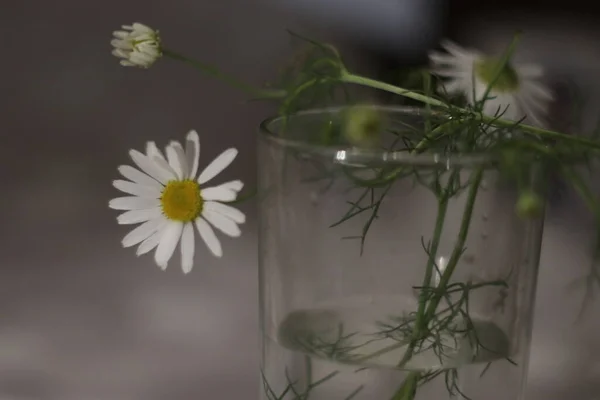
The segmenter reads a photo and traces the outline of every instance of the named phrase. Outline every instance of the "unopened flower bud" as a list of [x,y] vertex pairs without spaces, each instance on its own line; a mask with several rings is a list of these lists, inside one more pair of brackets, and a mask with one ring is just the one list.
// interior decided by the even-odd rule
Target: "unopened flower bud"
[[540,196],[530,190],[526,190],[519,195],[516,206],[516,211],[518,216],[522,218],[535,218],[540,217],[543,211],[543,202]]
[[355,106],[346,111],[344,127],[344,134],[346,139],[352,144],[359,147],[374,147],[380,142],[382,126],[382,119],[380,113],[372,107],[362,106]]

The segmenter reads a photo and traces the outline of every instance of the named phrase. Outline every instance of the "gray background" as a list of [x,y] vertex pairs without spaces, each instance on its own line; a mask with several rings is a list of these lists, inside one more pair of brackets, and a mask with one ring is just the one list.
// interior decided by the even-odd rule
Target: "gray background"
[[[224,240],[225,257],[218,261],[201,249],[193,273],[184,277],[174,261],[166,273],[159,270],[149,256],[136,258],[132,250],[120,248],[120,240],[129,228],[116,225],[116,213],[107,208],[108,199],[119,195],[110,185],[119,164],[128,163],[127,149],[141,147],[148,138],[163,144],[195,127],[202,134],[204,162],[227,146],[237,146],[241,153],[227,175],[244,179],[250,187],[254,181],[256,124],[271,111],[266,105],[246,104],[244,95],[171,62],[161,62],[148,71],[121,68],[110,54],[110,35],[119,25],[137,20],[161,28],[164,40],[178,49],[213,62],[258,84],[273,76],[287,53],[288,40],[284,29],[298,24],[278,10],[249,0],[116,2],[24,1],[3,5],[0,14],[0,42],[4,54],[0,69],[0,151],[2,187],[0,194],[1,273],[0,278],[0,400],[26,400],[235,399],[256,399],[258,385],[256,223],[253,203],[241,207],[250,216],[241,240]],[[584,210],[569,194],[549,210],[540,277],[529,389],[530,399],[600,399],[599,305],[595,302],[586,321],[574,324],[582,292],[567,290],[568,283],[585,272],[588,261],[585,256],[591,225]],[[527,22],[534,38],[525,44],[519,57],[542,59],[556,73],[580,78],[593,96],[597,92],[594,74],[600,61],[595,32],[580,27],[536,25],[530,18]],[[464,32],[465,41],[491,45],[501,42],[506,24],[496,18],[494,25],[500,28],[481,33],[476,23]],[[585,51],[562,57],[575,44],[586,44]],[[312,37],[320,34],[311,28]]]

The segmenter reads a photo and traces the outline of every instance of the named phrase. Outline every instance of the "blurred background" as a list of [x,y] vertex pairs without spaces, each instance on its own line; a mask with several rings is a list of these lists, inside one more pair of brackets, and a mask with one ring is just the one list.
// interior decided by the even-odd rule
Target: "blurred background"
[[[201,132],[204,162],[231,145],[240,148],[240,155],[225,174],[254,184],[256,126],[274,111],[267,105],[247,102],[243,94],[166,59],[146,71],[122,68],[110,53],[111,31],[136,20],[160,29],[166,46],[218,65],[256,84],[272,80],[290,52],[287,28],[340,45],[356,70],[376,76],[395,68],[420,63],[441,38],[449,37],[463,44],[494,52],[506,45],[517,28],[526,30],[516,61],[534,61],[546,67],[549,81],[559,92],[559,104],[570,104],[570,92],[560,88],[575,86],[586,100],[584,127],[594,124],[600,104],[600,32],[595,4],[575,1],[553,3],[516,0],[497,2],[426,0],[250,0],[106,1],[96,2],[22,0],[4,4],[0,13],[0,41],[4,50],[0,71],[1,92],[0,101],[1,218],[0,333],[0,400],[63,400],[256,399],[258,392],[258,345],[256,220],[254,203],[241,205],[249,217],[241,240],[224,240],[224,258],[217,260],[201,247],[193,273],[184,277],[175,259],[165,273],[157,269],[150,255],[137,259],[131,249],[122,249],[119,242],[129,227],[118,226],[106,202],[119,194],[111,186],[118,165],[128,163],[127,149],[143,147],[147,139],[164,144],[194,128]],[[593,301],[584,320],[576,322],[584,291],[569,284],[587,272],[593,221],[568,190],[553,200],[547,216],[537,300],[528,399],[600,400],[600,306]]]

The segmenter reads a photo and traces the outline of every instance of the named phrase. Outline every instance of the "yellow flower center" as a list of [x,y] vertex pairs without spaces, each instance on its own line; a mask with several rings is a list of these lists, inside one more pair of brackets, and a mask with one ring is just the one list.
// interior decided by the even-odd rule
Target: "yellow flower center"
[[200,187],[197,182],[190,180],[176,181],[167,182],[167,184],[163,191],[160,199],[164,215],[168,218],[176,221],[189,222],[194,220],[199,216],[202,211],[204,202],[200,193]]
[[[508,64],[506,64],[495,81],[492,88],[498,92],[513,92],[519,88],[519,78],[517,73],[513,67]],[[475,67],[475,73],[480,80],[489,85],[496,76],[499,66],[500,61],[493,58],[485,58],[476,62]]]

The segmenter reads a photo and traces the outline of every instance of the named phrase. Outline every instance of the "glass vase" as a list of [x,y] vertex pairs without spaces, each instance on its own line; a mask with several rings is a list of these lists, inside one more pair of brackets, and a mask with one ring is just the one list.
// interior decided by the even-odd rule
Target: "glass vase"
[[[432,122],[422,109],[374,107],[383,117],[382,132],[392,132],[389,139],[382,140],[383,147],[354,147],[339,134],[345,116],[343,108],[306,111],[293,116],[268,120],[262,124],[259,145],[260,278],[261,374],[261,400],[391,400],[467,398],[475,400],[509,400],[522,398],[527,372],[534,299],[542,231],[542,217],[518,215],[515,209],[519,193],[512,181],[500,172],[495,158],[487,153],[455,154],[430,146],[425,150],[397,143],[419,143]],[[532,170],[525,178],[533,189],[541,176]]]

